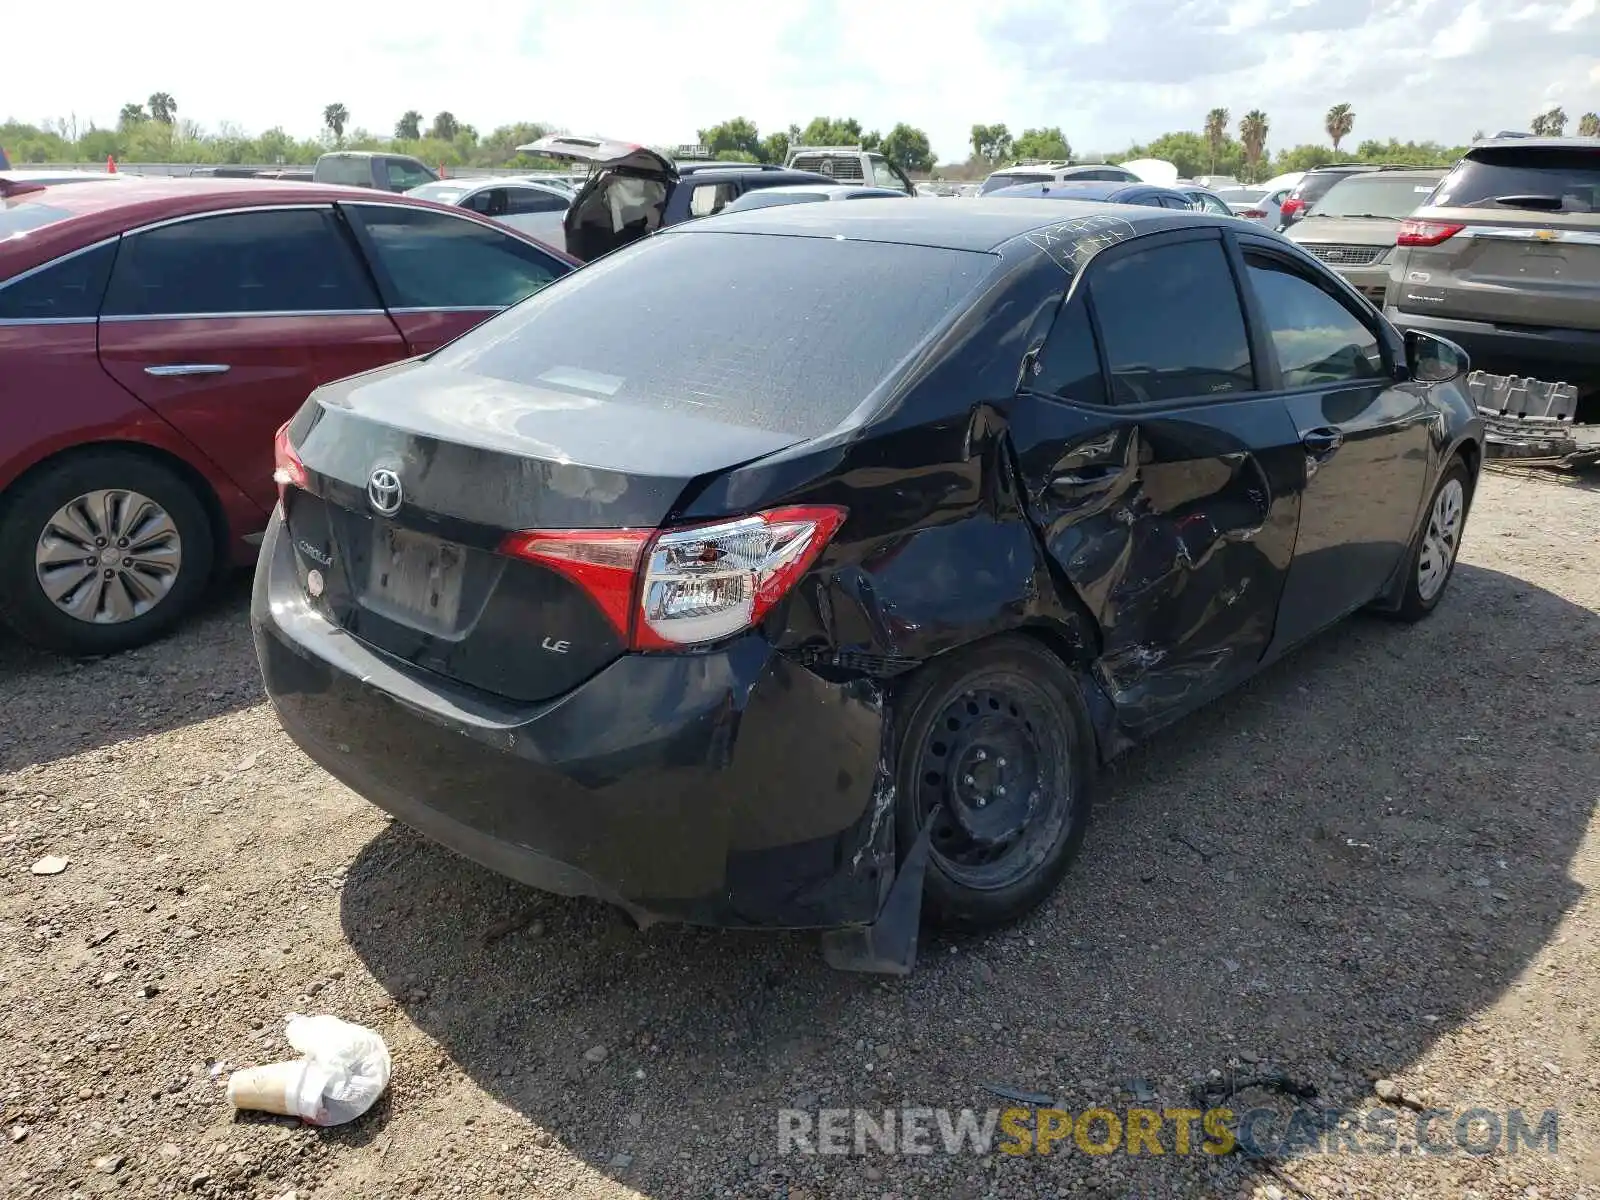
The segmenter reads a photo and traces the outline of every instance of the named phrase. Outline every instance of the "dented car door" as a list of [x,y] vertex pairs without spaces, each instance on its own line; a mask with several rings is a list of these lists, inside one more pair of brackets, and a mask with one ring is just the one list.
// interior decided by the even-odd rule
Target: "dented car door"
[[1012,430],[1030,513],[1064,590],[1088,609],[1103,635],[1096,670],[1125,727],[1145,733],[1216,695],[1254,669],[1271,643],[1277,611],[1294,548],[1302,477],[1300,437],[1284,405],[1258,378],[1235,278],[1220,233],[1214,228],[1142,236],[1099,252],[1076,281],[1032,365],[1012,413]]

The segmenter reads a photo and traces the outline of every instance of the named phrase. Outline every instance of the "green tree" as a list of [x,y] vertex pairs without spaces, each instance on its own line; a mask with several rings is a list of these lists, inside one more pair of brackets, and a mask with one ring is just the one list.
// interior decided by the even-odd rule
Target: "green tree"
[[174,98],[168,93],[158,91],[150,95],[147,102],[150,114],[153,120],[170,126],[174,123],[178,106]]
[[1600,113],[1590,111],[1581,115],[1577,128],[1577,134],[1581,137],[1600,138]]
[[758,154],[762,161],[780,164],[785,164],[793,139],[789,131],[777,131],[767,135],[762,139]]
[[761,161],[756,154],[748,151],[731,149],[718,151],[713,154],[713,158],[718,161],[746,163],[756,163]]
[[127,128],[138,125],[149,119],[148,115],[143,107],[135,103],[127,103],[121,109],[118,122],[119,128]]
[[1339,103],[1330,108],[1325,117],[1325,129],[1332,143],[1335,156],[1337,156],[1341,142],[1352,132],[1356,115],[1349,103]]
[[1205,120],[1204,134],[1210,152],[1211,174],[1217,174],[1217,162],[1223,146],[1228,140],[1229,110],[1224,107],[1216,107],[1209,111]]
[[1326,165],[1336,160],[1338,156],[1325,145],[1302,144],[1287,150],[1280,150],[1273,159],[1272,170],[1274,174],[1303,171]]
[[344,130],[349,120],[349,111],[343,103],[333,103],[326,106],[323,111],[323,121],[325,126],[333,135],[336,143],[342,140]]
[[454,140],[459,130],[459,125],[455,116],[449,110],[438,112],[434,118],[428,134],[429,138],[450,142]]
[[791,138],[791,149],[795,145],[814,146],[863,144],[864,138],[862,127],[856,118],[839,119],[819,116],[812,119],[797,139]]
[[1178,131],[1164,134],[1146,146],[1130,150],[1129,158],[1155,158],[1172,162],[1182,178],[1206,173],[1207,165],[1211,158],[1210,147],[1203,136],[1189,131]]
[[1531,123],[1531,132],[1537,135],[1559,137],[1563,135],[1567,120],[1566,114],[1559,105],[1535,116]]
[[992,125],[974,124],[971,128],[969,140],[975,157],[985,160],[991,164],[1012,156],[1014,145],[1012,136],[1004,122]]
[[1018,158],[1063,161],[1070,160],[1072,147],[1059,127],[1025,129],[1015,140],[1013,151]]
[[907,171],[922,172],[930,171],[934,165],[934,158],[926,132],[903,123],[897,123],[882,140],[880,148],[887,157]]
[[1249,182],[1253,182],[1260,178],[1259,167],[1264,154],[1270,127],[1268,117],[1262,110],[1252,109],[1240,122],[1240,136],[1244,149]]
[[748,159],[725,160],[730,161],[760,161],[761,139],[756,125],[747,118],[737,117],[705,129],[697,130],[699,142],[707,147],[714,158],[721,158],[726,153],[736,153],[749,156]]
[[394,133],[395,139],[415,141],[421,139],[421,124],[424,118],[419,111],[412,109],[405,112],[395,125]]

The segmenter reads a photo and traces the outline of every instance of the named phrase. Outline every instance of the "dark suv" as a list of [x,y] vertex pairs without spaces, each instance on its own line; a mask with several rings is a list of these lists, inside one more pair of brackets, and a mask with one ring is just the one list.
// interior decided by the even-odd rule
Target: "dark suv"
[[565,219],[566,253],[584,263],[663,228],[694,218],[713,215],[746,191],[791,184],[835,184],[838,180],[826,175],[765,164],[713,161],[680,163],[657,149],[607,138],[554,134],[517,148],[525,154],[590,164],[590,174],[570,206]]
[[1309,209],[1332,189],[1339,182],[1352,174],[1380,170],[1379,164],[1347,163],[1315,168],[1306,172],[1299,183],[1281,205],[1280,230],[1287,229],[1306,216]]
[[1401,230],[1387,295],[1388,316],[1403,328],[1431,331],[1458,342],[1470,353],[1474,366],[1496,374],[1521,375],[1576,385],[1579,393],[1600,396],[1600,140],[1585,138],[1496,138],[1473,146]]

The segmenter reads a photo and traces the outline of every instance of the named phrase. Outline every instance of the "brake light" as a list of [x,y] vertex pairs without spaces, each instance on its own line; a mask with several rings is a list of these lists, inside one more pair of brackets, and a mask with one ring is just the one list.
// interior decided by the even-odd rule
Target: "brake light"
[[1280,208],[1280,215],[1284,218],[1292,217],[1305,207],[1305,203],[1303,199],[1291,196],[1285,199]]
[[668,649],[712,642],[754,627],[785,597],[814,562],[845,519],[846,510],[832,506],[799,506],[768,510],[743,518],[679,529],[598,531],[532,531],[509,534],[501,543],[501,552],[550,567],[584,588],[632,650]]
[[1244,218],[1251,219],[1260,219],[1264,218],[1268,215],[1266,209],[1256,208],[1250,208],[1241,211],[1239,215]]
[[274,463],[273,480],[278,486],[280,503],[284,500],[287,488],[291,486],[303,489],[307,487],[307,471],[290,440],[288,432],[290,422],[286,422],[274,435]]
[[1397,240],[1399,246],[1429,247],[1438,245],[1461,231],[1465,225],[1458,223],[1449,223],[1412,219],[1406,219],[1401,225]]

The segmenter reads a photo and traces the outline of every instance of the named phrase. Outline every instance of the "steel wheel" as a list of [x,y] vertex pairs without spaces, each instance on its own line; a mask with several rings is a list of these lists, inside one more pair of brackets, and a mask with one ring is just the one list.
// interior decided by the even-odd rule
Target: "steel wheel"
[[1459,478],[1449,478],[1439,490],[1430,513],[1417,566],[1417,591],[1423,602],[1430,602],[1441,590],[1451,571],[1459,546],[1465,511],[1465,491]]
[[1076,803],[1065,751],[1053,727],[1059,723],[1050,700],[1033,681],[1017,674],[994,675],[949,700],[928,727],[915,762],[919,826],[938,807],[931,843],[932,859],[945,874],[964,887],[984,891],[1010,887],[1034,872],[1056,842]]
[[133,490],[103,489],[81,494],[55,511],[39,535],[35,551],[35,572],[40,588],[57,609],[80,622],[102,625],[120,624],[144,615],[164,600],[180,575],[183,554],[182,539],[173,517],[151,498]]

